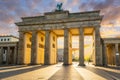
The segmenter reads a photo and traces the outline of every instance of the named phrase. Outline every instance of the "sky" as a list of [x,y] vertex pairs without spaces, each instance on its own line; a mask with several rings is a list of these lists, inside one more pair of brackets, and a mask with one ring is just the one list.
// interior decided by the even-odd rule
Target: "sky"
[[120,0],[0,0],[0,35],[13,35],[18,36],[18,27],[13,23],[18,22],[22,21],[21,20],[21,17],[37,16],[41,15],[46,12],[49,12],[55,10],[56,6],[57,3],[62,2],[63,2],[63,8],[64,10],[68,10],[71,12],[69,13],[78,12],[90,11],[97,10],[101,10],[101,15],[104,15],[101,25],[101,29],[100,29],[102,38],[103,37],[119,37],[120,35]]

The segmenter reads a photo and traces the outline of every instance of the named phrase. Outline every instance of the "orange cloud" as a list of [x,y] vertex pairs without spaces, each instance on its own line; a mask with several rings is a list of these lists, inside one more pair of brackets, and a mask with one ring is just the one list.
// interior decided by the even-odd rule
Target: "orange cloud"
[[119,34],[120,36],[120,27],[102,27],[100,32],[101,36],[101,37],[105,38],[106,37],[120,37]]

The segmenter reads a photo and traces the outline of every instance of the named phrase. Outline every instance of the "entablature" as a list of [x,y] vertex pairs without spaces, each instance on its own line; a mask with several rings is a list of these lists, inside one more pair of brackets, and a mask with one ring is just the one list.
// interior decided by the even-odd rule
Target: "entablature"
[[21,19],[24,21],[16,23],[14,23],[18,26],[21,26],[34,25],[49,24],[54,24],[57,23],[55,24],[62,23],[74,22],[78,22],[93,21],[97,21],[101,22],[101,21],[103,17],[104,16],[99,15],[100,13],[100,11],[91,11],[87,12],[73,13],[69,13],[69,11],[58,11],[56,12],[48,12],[43,15],[45,16],[41,16],[29,17],[25,17]]
[[120,43],[120,38],[103,38],[103,40],[105,44],[109,44],[110,42],[110,44],[115,43]]
[[46,30],[59,29],[71,28],[75,28],[86,27],[100,27],[100,24],[99,23],[101,22],[97,21],[87,21],[85,22],[75,22],[67,23],[63,23],[49,24],[45,24],[37,25],[33,25],[23,26],[19,27],[19,31],[22,31],[29,30],[27,31],[32,30]]

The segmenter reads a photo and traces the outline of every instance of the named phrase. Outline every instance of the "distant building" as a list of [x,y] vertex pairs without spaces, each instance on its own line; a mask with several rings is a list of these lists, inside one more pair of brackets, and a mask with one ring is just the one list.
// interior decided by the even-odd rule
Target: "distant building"
[[10,35],[6,35],[8,36],[0,36],[0,64],[16,64],[17,62],[17,57],[18,53],[17,55],[18,51],[18,43],[19,39],[17,37]]
[[[72,59],[73,61],[77,61],[79,59],[79,55],[78,48],[73,48],[72,51]],[[59,62],[63,62],[64,53],[63,55],[64,51],[64,49],[58,49],[57,52],[58,56],[57,54],[58,59],[57,57],[58,61]]]
[[57,50],[58,56],[57,55],[58,58],[58,62],[62,62],[63,60],[63,54],[64,50],[63,52],[64,49],[59,49]]
[[120,66],[120,38],[104,38],[102,39],[103,43],[102,47],[104,54],[102,54],[107,56],[105,57],[103,57],[105,62],[108,64],[106,65],[112,66],[117,65],[115,66]]

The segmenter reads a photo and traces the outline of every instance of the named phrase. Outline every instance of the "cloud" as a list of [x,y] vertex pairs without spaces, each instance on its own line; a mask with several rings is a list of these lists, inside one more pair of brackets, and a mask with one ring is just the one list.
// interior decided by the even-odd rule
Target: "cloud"
[[14,23],[20,21],[21,19],[19,18],[23,17],[28,16],[38,15],[40,12],[37,8],[41,2],[43,0],[0,0],[0,16],[1,14],[0,19],[0,34],[5,34],[5,33],[9,35],[17,35],[18,37],[18,33],[17,30],[18,32],[18,28],[15,24],[14,26]]
[[[63,8],[69,10],[71,11],[69,12],[73,12],[86,11],[99,10],[97,9],[101,10],[101,15],[105,15],[104,16],[102,23],[102,26],[118,26],[116,27],[120,26],[120,0],[98,0],[100,1],[96,0],[45,0],[47,1],[43,0],[0,0],[0,33],[4,33],[6,32],[4,31],[8,31],[6,33],[8,34],[14,34],[12,35],[17,34],[18,36],[18,27],[15,25],[13,24],[16,22],[21,21],[20,17],[34,16],[41,15],[42,13],[51,11],[55,9],[57,2],[63,2]],[[6,30],[7,28],[9,30]],[[15,30],[15,32],[12,31]]]
[[120,37],[119,34],[120,36],[120,27],[101,27],[100,32],[101,33],[101,37],[104,37],[102,38],[107,37]]
[[[115,25],[117,21],[118,22],[119,19],[120,21],[120,14],[119,16],[120,12],[120,5],[119,7],[120,3],[120,0],[98,0],[100,1],[96,0],[88,0],[90,1],[82,2],[82,0],[79,6],[79,10],[82,11],[86,11],[97,10],[101,10],[101,14],[104,15],[103,22],[102,20],[102,25],[109,24],[110,24],[112,21]],[[116,24],[120,24],[120,23],[118,23]]]
[[79,0],[73,0],[72,5],[76,5],[79,4]]
[[68,0],[54,0],[57,2],[67,3]]

